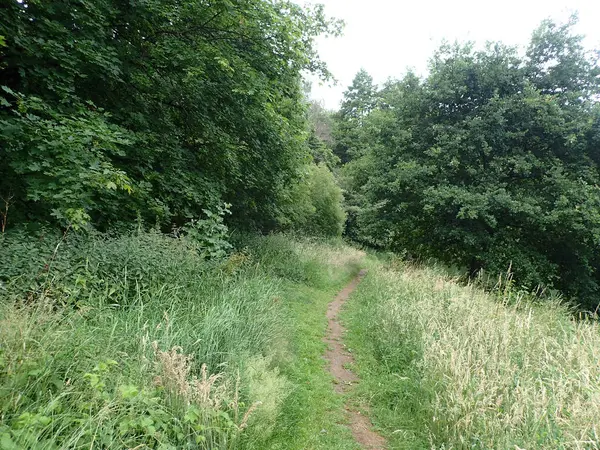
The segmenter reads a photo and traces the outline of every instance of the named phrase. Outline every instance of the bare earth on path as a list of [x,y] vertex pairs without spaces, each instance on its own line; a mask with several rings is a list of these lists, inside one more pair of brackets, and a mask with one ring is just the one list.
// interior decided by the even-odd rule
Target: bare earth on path
[[[341,394],[354,384],[359,381],[357,376],[347,368],[354,361],[353,357],[346,349],[342,341],[345,330],[338,318],[342,306],[366,274],[366,270],[361,270],[357,277],[346,286],[329,305],[327,313],[328,325],[328,330],[325,342],[329,345],[324,356],[329,365],[329,370],[335,381],[335,391]],[[346,408],[352,433],[355,439],[364,449],[384,449],[386,442],[384,438],[372,430],[372,424],[368,417],[353,409]]]

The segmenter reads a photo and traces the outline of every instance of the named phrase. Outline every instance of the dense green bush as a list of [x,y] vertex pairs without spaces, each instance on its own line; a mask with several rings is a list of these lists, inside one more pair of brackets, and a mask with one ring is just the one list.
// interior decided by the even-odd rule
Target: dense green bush
[[208,210],[203,211],[205,217],[200,219],[191,221],[181,229],[185,237],[196,249],[203,258],[220,258],[225,256],[232,247],[228,240],[228,229],[224,222],[224,216],[231,213],[229,210],[230,204],[225,204],[225,207],[218,206],[216,212]]
[[163,235],[157,230],[142,231],[141,223],[137,230],[122,233],[102,234],[91,230],[80,232],[69,229],[62,235],[52,228],[21,227],[10,230],[0,236],[0,245],[3,251],[5,265],[0,266],[0,293],[12,298],[27,296],[33,300],[50,297],[56,303],[86,304],[86,299],[93,296],[100,304],[117,306],[130,304],[157,284],[163,284],[170,281],[182,286],[186,285],[187,270],[202,275],[228,253],[232,247],[228,240],[228,229],[223,223],[223,216],[227,210],[219,207],[216,212],[205,211],[205,218],[193,221],[171,235]]
[[305,176],[302,180],[292,187],[288,200],[289,205],[282,220],[283,225],[312,235],[323,236],[341,236],[346,217],[343,205],[343,194],[333,174],[324,163],[307,165]]

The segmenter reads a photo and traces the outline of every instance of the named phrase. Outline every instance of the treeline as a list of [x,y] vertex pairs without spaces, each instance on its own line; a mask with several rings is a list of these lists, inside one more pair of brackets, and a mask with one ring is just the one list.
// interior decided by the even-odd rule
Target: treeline
[[[365,244],[462,266],[473,276],[483,271],[493,276],[510,271],[516,282],[529,289],[554,288],[585,307],[596,308],[600,295],[600,73],[596,58],[586,52],[572,29],[574,19],[562,26],[546,21],[535,31],[525,53],[498,43],[479,49],[472,44],[445,44],[433,55],[426,78],[410,73],[379,88],[365,71],[359,72],[339,111],[332,114],[315,103],[308,104],[301,77],[309,71],[327,80],[331,75],[316,53],[313,39],[322,34],[338,34],[342,24],[325,17],[322,7],[300,7],[289,1],[116,0],[45,2],[37,0],[8,0],[0,5],[0,225],[2,233],[32,223],[53,227],[110,229],[139,220],[167,231],[175,228],[198,234],[199,240],[221,239],[224,224],[255,230],[294,229],[313,234],[340,235],[345,224],[345,235]],[[345,189],[345,211],[339,181]]]
[[496,42],[479,49],[472,44],[444,44],[433,56],[425,79],[408,72],[402,79],[389,81],[379,90],[365,71],[360,72],[347,92],[340,111],[335,114],[335,153],[346,163],[342,172],[346,183],[349,216],[346,233],[354,239],[378,247],[404,252],[416,257],[430,257],[468,269],[472,276],[483,271],[495,277],[510,270],[518,284],[532,290],[542,287],[557,289],[584,307],[595,309],[600,295],[600,73],[596,56],[585,52],[580,37],[572,33],[573,20],[561,26],[546,20],[534,33],[525,53]]
[[[301,74],[310,71],[325,79],[330,76],[312,43],[319,34],[338,34],[341,23],[325,18],[322,7],[303,8],[289,1],[115,0],[45,2],[40,0],[6,0],[0,7],[0,190],[3,230],[22,223],[42,223],[70,228],[92,227],[103,230],[139,219],[167,230],[231,205],[227,223],[248,229],[306,228],[319,233],[340,233],[343,221],[340,191],[327,167],[316,165],[309,144],[310,131]],[[312,219],[327,216],[329,222],[319,229]]]

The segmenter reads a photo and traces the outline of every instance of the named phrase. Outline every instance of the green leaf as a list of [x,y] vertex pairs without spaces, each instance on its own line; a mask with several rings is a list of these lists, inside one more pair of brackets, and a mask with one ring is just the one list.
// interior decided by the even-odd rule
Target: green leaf
[[4,433],[0,434],[0,450],[19,450],[19,448],[14,442],[11,437],[12,436],[8,433]]
[[121,395],[124,399],[129,399],[135,397],[139,394],[139,391],[137,387],[133,385],[120,385],[118,389]]

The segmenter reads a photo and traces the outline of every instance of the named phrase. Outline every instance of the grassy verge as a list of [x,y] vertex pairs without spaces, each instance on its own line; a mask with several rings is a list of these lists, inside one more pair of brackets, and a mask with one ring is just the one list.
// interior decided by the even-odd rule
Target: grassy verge
[[473,286],[460,286],[440,271],[384,262],[371,257],[369,261],[370,273],[352,297],[344,316],[349,329],[347,342],[355,352],[357,371],[362,381],[356,393],[356,401],[370,404],[374,421],[387,435],[391,448],[406,449],[431,448],[598,448],[600,444],[600,329],[596,323],[574,321],[566,309],[553,300],[540,305],[532,304],[526,297],[507,289],[503,298],[492,297]]
[[343,271],[346,276],[339,277],[325,289],[317,289],[290,282],[286,287],[288,322],[291,343],[290,354],[292,358],[291,362],[285,365],[284,374],[294,383],[294,387],[285,404],[275,434],[267,447],[274,449],[354,449],[358,448],[345,422],[343,403],[343,398],[333,392],[331,375],[324,369],[323,355],[325,351],[325,345],[322,340],[327,326],[326,315],[327,306],[334,296],[356,271]]
[[[278,258],[278,264],[270,263],[276,274],[285,274],[282,281],[281,308],[283,312],[287,346],[284,358],[280,363],[281,373],[290,383],[290,389],[270,439],[260,448],[277,449],[359,449],[345,423],[343,399],[333,391],[331,375],[325,370],[324,354],[326,345],[323,341],[327,328],[326,312],[328,305],[334,297],[358,272],[362,265],[363,253],[338,243],[328,245],[309,243],[294,243],[295,251],[311,262],[298,272],[298,258],[296,254],[285,258]],[[274,237],[279,249],[289,244],[285,237]],[[266,261],[270,260],[268,253],[263,251],[263,256]]]
[[116,236],[69,236],[61,241],[50,237],[17,235],[1,237],[4,265],[0,273],[0,449],[119,448],[183,449],[187,448],[343,448],[348,440],[336,422],[341,420],[328,376],[322,371],[324,309],[332,294],[356,272],[359,254],[343,247],[280,236],[241,239],[234,254],[224,260],[206,262],[183,241],[154,233],[137,232]]

